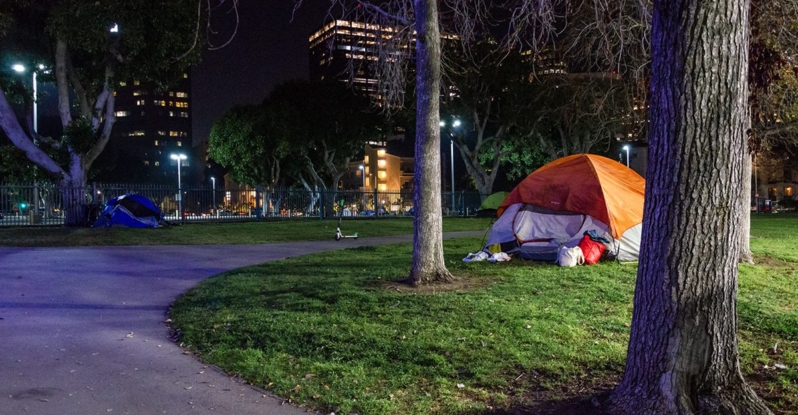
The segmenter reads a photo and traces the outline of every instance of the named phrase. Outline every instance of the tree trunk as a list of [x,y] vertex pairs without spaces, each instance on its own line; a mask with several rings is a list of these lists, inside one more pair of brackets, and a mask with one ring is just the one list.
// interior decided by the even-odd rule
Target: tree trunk
[[416,45],[417,87],[416,93],[417,97],[414,189],[414,203],[415,209],[413,255],[411,270],[406,282],[414,286],[434,281],[450,282],[453,278],[445,266],[442,243],[442,218],[441,177],[439,109],[440,99],[441,57],[440,34],[438,24],[437,2],[433,0],[414,0],[417,37]]
[[748,108],[747,102],[748,0],[708,0],[701,2],[686,0],[655,0],[653,13],[650,153],[640,261],[635,294],[631,333],[624,377],[610,399],[610,409],[616,413],[641,415],[694,414],[771,414],[745,382],[739,367],[736,312],[738,243],[741,233],[742,217],[740,191],[744,177],[743,161],[746,155]]
[[743,160],[743,179],[741,185],[741,209],[743,213],[742,220],[739,244],[739,262],[743,263],[754,264],[753,255],[750,248],[750,224],[751,212],[752,190],[751,179],[752,181],[752,157],[746,150]]
[[77,227],[90,226],[88,214],[88,208],[86,205],[86,183],[85,176],[81,174],[75,175],[74,174],[61,181],[60,188],[62,199],[62,207],[64,210],[64,226],[69,227]]

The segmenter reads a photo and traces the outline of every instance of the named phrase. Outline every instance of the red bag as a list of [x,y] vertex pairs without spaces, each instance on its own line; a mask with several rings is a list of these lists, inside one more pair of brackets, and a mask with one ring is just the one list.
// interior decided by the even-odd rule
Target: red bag
[[601,258],[606,248],[604,244],[600,242],[593,241],[589,235],[585,234],[582,239],[579,243],[578,246],[582,249],[585,260],[585,264],[594,264],[598,262]]

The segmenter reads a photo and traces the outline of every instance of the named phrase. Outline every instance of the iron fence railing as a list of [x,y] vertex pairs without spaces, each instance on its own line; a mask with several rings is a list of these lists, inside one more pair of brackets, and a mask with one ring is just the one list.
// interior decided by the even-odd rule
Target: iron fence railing
[[[139,194],[147,197],[163,211],[167,221],[174,222],[251,220],[315,218],[320,219],[340,216],[346,219],[360,217],[411,217],[413,213],[413,192],[387,192],[346,190],[324,191],[312,191],[294,188],[264,188],[229,189],[209,187],[184,187],[181,192],[174,186],[139,184],[92,183],[85,188],[65,189],[53,184],[34,183],[30,184],[0,184],[0,226],[45,226],[62,225],[66,222],[91,226],[108,200],[126,194]],[[475,214],[484,197],[477,192],[460,191],[455,193],[445,192],[441,195],[443,214],[449,216],[469,216]]]

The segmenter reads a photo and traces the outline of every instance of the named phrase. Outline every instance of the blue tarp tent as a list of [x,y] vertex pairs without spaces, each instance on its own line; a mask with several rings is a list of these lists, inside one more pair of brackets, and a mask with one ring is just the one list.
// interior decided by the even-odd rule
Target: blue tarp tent
[[109,200],[95,223],[92,227],[100,227],[123,226],[135,228],[158,227],[161,222],[164,218],[163,214],[157,206],[151,201],[147,197],[135,194],[127,194]]

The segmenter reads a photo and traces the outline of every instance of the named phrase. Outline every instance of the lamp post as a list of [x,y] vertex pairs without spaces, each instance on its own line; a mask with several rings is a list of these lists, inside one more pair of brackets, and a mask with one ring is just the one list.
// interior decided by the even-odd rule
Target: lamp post
[[[450,153],[451,175],[451,188],[452,196],[451,194],[452,204],[452,208],[453,212],[456,208],[455,203],[455,183],[454,160],[454,136],[450,134]],[[460,119],[455,119],[453,123],[453,127],[458,128],[461,124]]]
[[366,208],[366,189],[365,172],[364,165],[360,165],[359,168],[361,172],[362,181],[363,185],[363,212],[365,212]]
[[[33,129],[32,136],[34,145],[37,145],[38,123],[37,86],[37,74],[35,68],[32,72],[33,110]],[[33,209],[33,213],[30,217],[32,223],[39,213],[39,199],[37,177],[37,166],[34,165],[34,193],[33,197],[34,201]],[[13,70],[19,73],[24,73],[26,70],[25,66],[21,64],[15,64],[11,66]],[[38,68],[43,70],[45,65],[39,64]]]
[[[450,155],[451,177],[451,210],[455,211],[456,208],[455,203],[455,184],[454,161],[454,136],[451,132],[449,133],[450,139]],[[459,128],[461,124],[460,120],[455,118],[451,125],[455,128]],[[441,120],[439,123],[440,127],[446,127],[446,122]]]
[[212,201],[213,205],[212,212],[214,215],[218,216],[218,213],[215,200],[216,200],[215,195],[215,178],[211,176],[212,186]]
[[626,166],[629,167],[629,155],[630,147],[629,145],[625,145],[624,144],[623,149],[626,153]]
[[178,192],[176,198],[178,202],[178,210],[176,214],[177,217],[180,218],[182,211],[182,195],[181,172],[181,167],[182,161],[188,158],[185,154],[171,154],[170,157],[171,159],[176,160],[178,169]]

